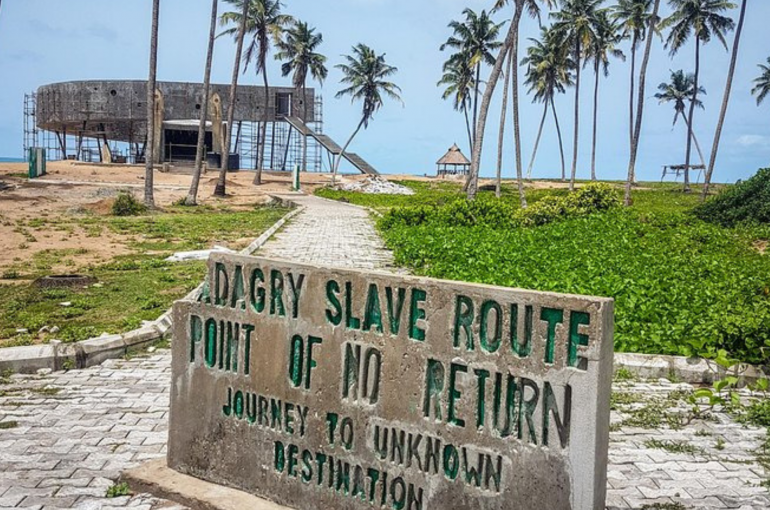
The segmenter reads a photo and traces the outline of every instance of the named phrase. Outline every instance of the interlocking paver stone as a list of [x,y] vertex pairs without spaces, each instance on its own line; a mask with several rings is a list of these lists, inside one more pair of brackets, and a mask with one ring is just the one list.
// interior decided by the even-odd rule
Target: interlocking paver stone
[[[42,376],[12,376],[10,384],[0,386],[0,422],[17,421],[18,427],[0,430],[0,508],[75,508],[80,510],[157,509],[179,510],[183,507],[145,495],[105,498],[105,493],[122,471],[147,460],[165,456],[170,378],[170,353],[163,349],[145,358],[106,361],[103,365],[79,371],[58,372]],[[770,508],[770,493],[758,485],[769,476],[756,461],[754,452],[766,435],[762,429],[742,427],[721,413],[714,422],[695,422],[677,431],[622,427],[611,432],[607,506],[611,509],[638,509],[654,503],[680,503],[691,509],[726,508],[753,510]],[[365,209],[310,197],[297,197],[307,209],[266,245],[259,255],[302,262],[369,269],[391,269],[393,259],[380,240]],[[625,384],[619,390],[665,398],[670,392],[687,390],[686,386],[665,382]],[[699,448],[698,454],[673,453],[644,446],[647,440],[684,441]],[[612,423],[621,423],[624,412],[613,411]],[[52,394],[41,398],[40,390],[47,386]],[[721,449],[714,448],[718,437],[725,441]]]

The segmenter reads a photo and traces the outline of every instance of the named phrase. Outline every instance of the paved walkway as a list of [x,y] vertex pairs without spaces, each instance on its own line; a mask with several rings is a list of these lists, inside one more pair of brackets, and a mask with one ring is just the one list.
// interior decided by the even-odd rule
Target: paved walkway
[[[181,507],[144,495],[105,498],[106,492],[122,471],[146,460],[165,456],[170,378],[170,353],[164,349],[140,359],[109,361],[100,366],[80,371],[61,372],[40,376],[12,376],[0,385],[0,508],[148,509]],[[665,510],[730,508],[748,510],[770,508],[768,490],[758,485],[768,477],[754,457],[765,436],[764,430],[741,427],[719,413],[712,421],[692,423],[676,431],[670,428],[672,413],[685,407],[681,396],[691,387],[663,382],[616,382],[612,422],[616,424],[611,434],[608,509],[642,509],[646,505],[669,504],[647,508]],[[374,231],[365,211],[343,204],[335,204],[310,197],[301,199],[309,209],[299,216],[260,253],[268,256],[354,267],[387,267],[391,260]]]

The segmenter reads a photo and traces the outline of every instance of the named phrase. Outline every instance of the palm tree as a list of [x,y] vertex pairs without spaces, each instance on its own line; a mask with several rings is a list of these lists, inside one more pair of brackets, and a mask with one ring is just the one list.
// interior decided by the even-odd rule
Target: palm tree
[[727,48],[724,34],[734,29],[734,21],[720,13],[736,7],[734,3],[724,0],[669,0],[669,4],[674,10],[673,14],[664,20],[662,28],[672,28],[665,43],[670,49],[670,55],[674,55],[682,48],[693,34],[695,41],[695,72],[692,92],[693,96],[689,106],[688,123],[688,134],[686,146],[684,186],[684,191],[689,193],[689,170],[691,158],[693,121],[699,88],[700,66],[700,56],[701,44],[705,44],[715,37]]
[[[248,11],[251,4],[242,0],[240,5],[242,10],[239,19],[239,27],[235,33],[236,41],[236,53],[234,61],[229,97],[228,109],[227,128],[224,140],[224,144],[221,164],[217,183],[215,187],[214,195],[220,197],[226,196],[226,176],[229,166],[230,149],[232,137],[232,133],[231,129],[234,123],[234,116],[237,94],[238,78],[240,73],[241,57],[248,25]],[[234,13],[225,13],[221,20],[222,22],[226,16]],[[226,33],[232,33],[229,29]]]
[[610,55],[625,61],[625,54],[615,46],[622,41],[622,35],[619,30],[619,26],[609,15],[608,10],[602,10],[597,12],[596,36],[587,49],[587,58],[593,60],[595,77],[593,107],[592,153],[591,166],[591,179],[596,181],[596,154],[598,118],[598,110],[600,71],[608,77],[609,59]]
[[719,148],[720,141],[731,93],[733,80],[737,61],[739,48],[745,17],[747,4],[747,0],[742,0],[741,9],[732,51],[731,60],[726,83],[724,95],[714,139],[712,146],[712,150],[707,169],[703,187],[702,200],[705,200],[708,194],[710,184]]
[[767,59],[767,65],[763,64],[759,64],[758,66],[762,71],[761,75],[753,81],[755,85],[752,90],[752,94],[756,95],[757,104],[760,105],[770,93],[770,56]]
[[[695,77],[693,73],[686,74],[683,70],[671,71],[671,81],[668,83],[661,83],[658,87],[659,92],[655,94],[655,98],[659,100],[659,103],[673,103],[675,113],[673,121],[674,127],[680,115],[685,123],[689,136],[692,136],[702,164],[705,162],[698,142],[694,132],[690,127],[685,111],[688,104],[695,97],[697,107],[704,109],[704,105],[694,92],[695,82]],[[706,91],[701,85],[697,93],[701,95],[705,95]]]
[[527,56],[521,61],[528,66],[525,83],[533,95],[533,102],[541,101],[545,105],[532,155],[527,172],[527,178],[531,177],[532,171],[549,107],[551,108],[557,129],[561,157],[562,171],[562,179],[565,179],[566,172],[563,146],[559,124],[554,100],[556,93],[566,93],[566,87],[573,85],[572,72],[574,65],[569,50],[562,45],[558,34],[551,29],[543,28],[540,39],[529,39],[533,43],[527,50]]
[[551,14],[555,21],[554,28],[562,37],[563,44],[571,46],[574,51],[573,57],[575,61],[575,99],[573,155],[569,190],[573,190],[576,176],[578,159],[579,139],[580,88],[581,62],[586,50],[592,43],[596,36],[598,10],[603,0],[562,0],[562,9]]
[[[262,75],[265,90],[264,117],[262,122],[261,141],[258,145],[258,152],[256,173],[254,181],[257,185],[261,184],[267,129],[267,113],[270,108],[270,102],[269,85],[267,71],[267,59],[270,49],[271,43],[280,40],[283,29],[293,21],[293,17],[280,13],[283,6],[281,0],[248,0],[247,23],[246,32],[252,37],[244,56],[244,73],[248,70],[248,66],[254,61],[255,72]],[[221,24],[226,25],[239,23],[241,14],[234,12],[227,12],[221,18]],[[234,26],[224,32],[220,35],[236,34],[237,30]],[[236,6],[242,6],[245,0],[226,0]]]
[[[306,83],[308,75],[322,84],[328,74],[328,70],[325,65],[327,58],[316,51],[323,41],[323,36],[305,22],[297,21],[285,32],[284,37],[278,40],[276,44],[278,52],[275,56],[276,60],[284,61],[281,70],[284,77],[293,73],[292,82],[296,90],[295,96],[302,98],[303,110],[302,114],[303,120],[307,120]],[[307,171],[307,137],[302,135],[303,145],[303,170]]]
[[475,82],[473,69],[469,65],[470,59],[462,55],[458,54],[459,58],[450,58],[444,65],[444,74],[437,84],[437,86],[446,86],[441,98],[447,100],[451,98],[453,103],[453,107],[456,111],[460,111],[464,114],[465,122],[469,144],[469,150],[472,150],[473,140],[469,117],[469,106],[472,101],[471,97],[475,87]]
[[155,136],[156,85],[158,42],[159,14],[160,0],[153,0],[149,68],[149,74],[147,86],[147,142],[145,152],[145,172],[144,203],[147,207],[154,208],[154,162],[156,155],[154,154]]
[[617,5],[613,9],[613,19],[619,23],[619,27],[622,32],[622,37],[631,40],[630,54],[631,56],[629,98],[629,143],[633,145],[634,127],[634,100],[636,84],[636,55],[639,44],[646,39],[652,15],[653,0],[619,0]]
[[196,205],[200,179],[203,167],[206,128],[210,90],[210,82],[214,45],[216,37],[216,31],[218,4],[218,0],[213,0],[210,27],[209,39],[204,74],[204,91],[199,128],[197,144],[195,168],[191,185],[188,195],[185,200],[185,205],[191,206]]
[[470,8],[463,9],[464,21],[451,21],[448,26],[453,30],[453,35],[440,47],[441,51],[450,48],[455,49],[456,53],[449,57],[447,64],[454,59],[467,59],[466,65],[475,72],[473,100],[473,129],[474,139],[477,121],[479,100],[479,86],[481,82],[481,68],[483,64],[494,65],[495,60],[493,51],[501,47],[501,43],[497,40],[503,23],[495,24],[487,11],[483,10],[478,14]]
[[634,124],[627,177],[624,194],[624,206],[631,206],[631,188],[632,184],[635,180],[635,168],[638,152],[643,117],[646,88],[646,75],[651,53],[653,37],[649,34],[658,33],[659,16],[658,16],[661,0],[655,0],[652,13],[649,19],[648,35],[646,39],[645,49],[639,76],[639,85],[636,114],[635,115]]
[[[503,98],[502,102],[500,122],[498,134],[498,148],[496,174],[496,182],[495,193],[497,198],[500,198],[502,194],[502,170],[504,146],[504,138],[507,113],[508,96],[510,85],[510,80],[514,66],[512,51],[508,57],[508,63],[507,65],[509,72],[505,73],[504,80]],[[522,191],[523,189],[523,183],[519,172],[516,179]],[[526,197],[523,202],[526,203]]]
[[372,48],[360,43],[353,47],[353,55],[344,56],[346,63],[334,66],[344,74],[341,83],[348,86],[336,94],[336,98],[351,96],[351,103],[359,99],[363,103],[361,119],[357,127],[342,149],[335,163],[332,178],[332,183],[336,183],[336,176],[342,159],[347,149],[362,127],[367,128],[375,113],[382,107],[384,96],[403,103],[399,94],[401,90],[396,84],[386,80],[398,72],[397,68],[386,63],[384,54],[378,56]]

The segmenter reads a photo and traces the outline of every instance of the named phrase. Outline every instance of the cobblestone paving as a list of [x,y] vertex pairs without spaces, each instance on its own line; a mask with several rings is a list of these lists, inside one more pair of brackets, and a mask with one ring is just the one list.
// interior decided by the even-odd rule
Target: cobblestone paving
[[384,246],[369,218],[370,214],[367,210],[357,207],[312,196],[290,197],[308,209],[297,217],[261,250],[257,254],[265,257],[287,259],[298,263],[311,263],[340,267],[366,269],[381,269],[392,265],[392,255]]
[[[162,349],[143,358],[110,361],[90,369],[33,376],[14,375],[0,385],[0,508],[154,509],[181,509],[172,503],[142,495],[105,498],[105,493],[124,470],[165,454],[170,378],[170,352]],[[662,381],[654,383],[616,382],[608,475],[608,509],[642,509],[646,505],[663,504],[684,506],[651,506],[655,509],[725,509],[757,510],[770,508],[769,491],[758,485],[769,476],[756,461],[756,452],[766,435],[763,430],[739,426],[723,414],[716,414],[711,421],[696,421],[676,430],[669,427],[671,410],[682,406],[681,395],[692,387]],[[310,208],[267,245],[263,255],[353,267],[384,267],[392,262],[367,219],[368,213],[350,206],[306,198],[301,200]],[[655,429],[640,428],[639,419]]]

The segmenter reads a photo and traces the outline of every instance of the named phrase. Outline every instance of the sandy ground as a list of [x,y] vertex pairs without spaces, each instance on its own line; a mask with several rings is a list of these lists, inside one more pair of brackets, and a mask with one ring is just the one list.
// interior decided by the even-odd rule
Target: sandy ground
[[[84,229],[53,225],[36,226],[28,223],[35,218],[54,220],[65,219],[85,214],[108,215],[114,198],[121,191],[129,191],[141,200],[143,196],[144,172],[143,167],[120,165],[93,165],[71,162],[48,162],[48,175],[32,182],[22,176],[28,171],[26,163],[0,163],[0,183],[10,186],[3,191],[0,184],[0,282],[7,283],[17,280],[1,278],[8,267],[25,263],[36,253],[46,250],[84,249],[88,252],[62,260],[54,266],[54,272],[71,272],[92,263],[108,260],[114,256],[130,252],[125,243],[129,239],[104,229],[99,237],[93,237]],[[216,171],[202,176],[199,203],[216,206],[225,205],[232,208],[249,207],[269,200],[268,194],[290,191],[290,174],[265,173],[263,186],[252,185],[253,172],[236,172],[228,175],[227,184],[228,197],[224,199],[212,197],[217,177]],[[190,169],[172,169],[170,173],[156,171],[154,177],[156,205],[163,208],[186,196],[191,180]],[[309,191],[328,183],[332,177],[322,174],[306,174],[301,177],[302,186]],[[343,180],[358,180],[363,176],[344,176]]]
[[[143,196],[144,167],[128,165],[101,165],[60,161],[48,163],[48,176],[32,181],[26,179],[27,163],[0,163],[0,282],[16,281],[1,278],[7,269],[27,262],[37,253],[46,250],[88,250],[57,262],[53,271],[71,272],[87,265],[108,260],[114,256],[130,252],[125,243],[130,239],[105,230],[97,237],[83,229],[46,224],[42,226],[30,225],[30,220],[40,218],[57,221],[85,214],[108,215],[115,196],[122,191],[129,191],[141,200]],[[254,172],[244,171],[228,174],[227,184],[228,197],[224,199],[212,197],[217,178],[217,172],[209,172],[202,177],[199,198],[201,204],[234,208],[249,207],[269,200],[269,194],[289,191],[291,177],[289,173],[265,172],[262,186],[253,185]],[[157,169],[154,176],[156,206],[163,208],[186,196],[191,180],[191,168],[173,168],[167,174]],[[301,176],[303,190],[310,192],[331,182],[330,174],[308,173]],[[549,181],[533,181],[526,184],[533,188],[565,188],[568,183]],[[437,181],[432,177],[405,175],[388,175],[389,180]],[[340,178],[342,183],[366,179],[364,175],[347,175]],[[480,185],[494,185],[494,180],[482,179]],[[4,191],[2,184],[9,186]]]

